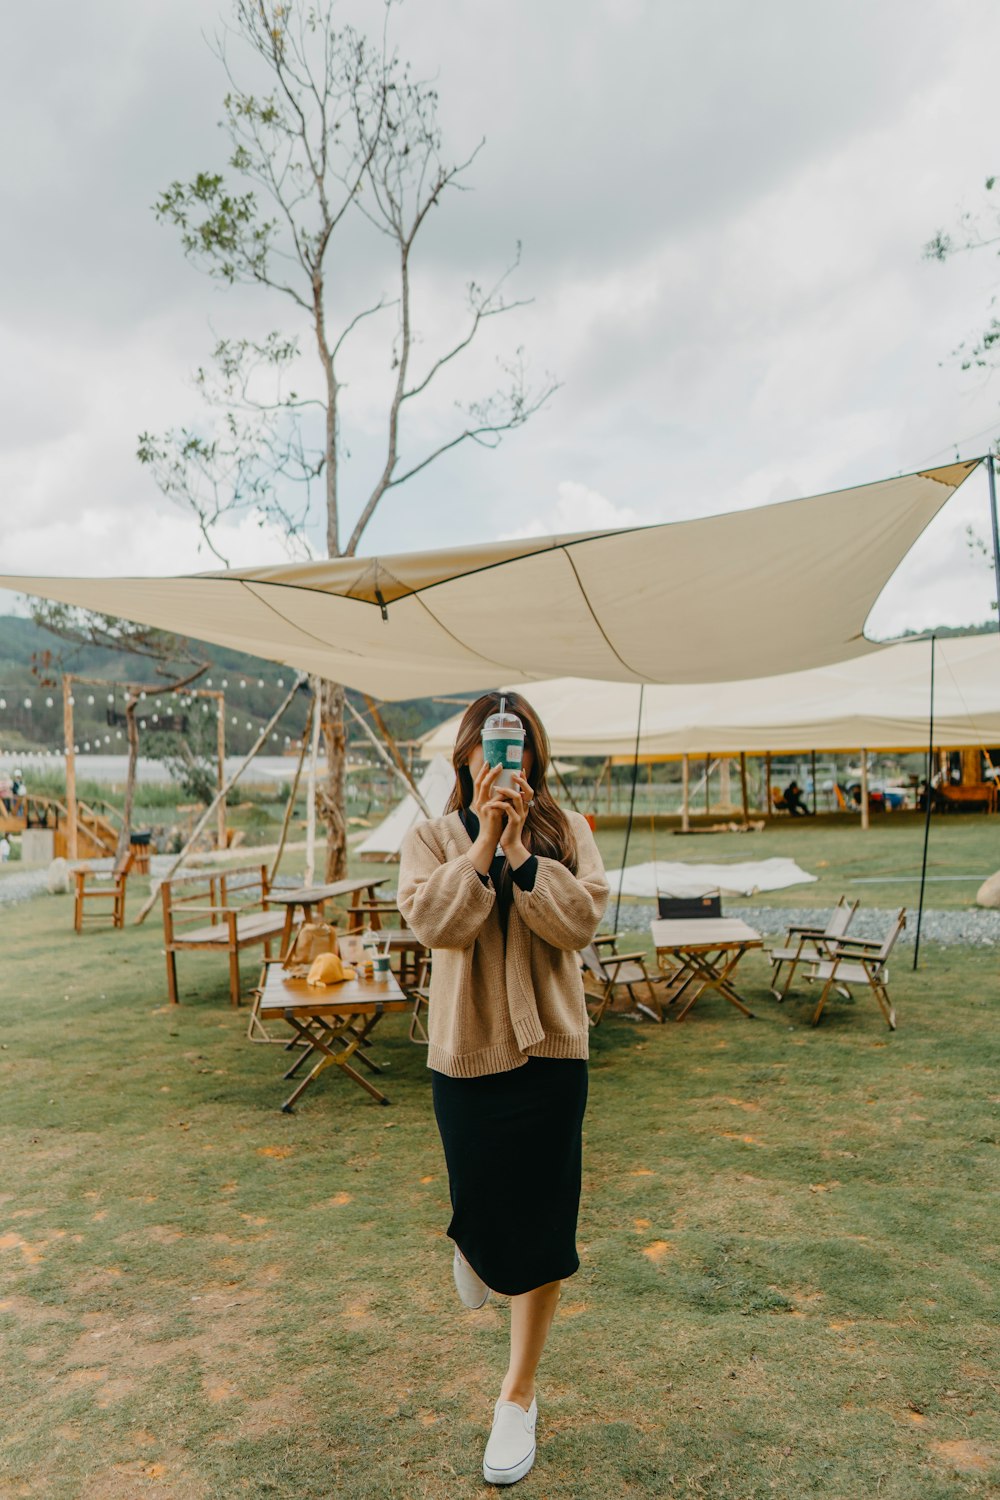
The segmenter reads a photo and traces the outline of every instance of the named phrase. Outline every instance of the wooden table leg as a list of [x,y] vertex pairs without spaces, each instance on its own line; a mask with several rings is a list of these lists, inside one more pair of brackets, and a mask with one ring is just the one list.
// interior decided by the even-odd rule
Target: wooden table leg
[[[379,1006],[373,1015],[367,1018],[360,1032],[354,1030],[354,1023],[362,1017],[348,1016],[333,1025],[326,1021],[322,1022],[322,1032],[317,1032],[308,1024],[304,1025],[291,1013],[285,1011],[285,1019],[309,1044],[309,1051],[305,1052],[284,1076],[289,1078],[312,1052],[318,1051],[324,1054],[281,1106],[283,1112],[290,1112],[307,1087],[329,1066],[336,1065],[356,1082],[378,1102],[384,1105],[389,1103],[388,1098],[349,1064],[348,1059],[353,1057],[384,1013]],[[337,1052],[330,1044],[346,1034],[350,1035],[351,1041]],[[368,1059],[358,1057],[375,1071],[381,1072],[380,1068]]]

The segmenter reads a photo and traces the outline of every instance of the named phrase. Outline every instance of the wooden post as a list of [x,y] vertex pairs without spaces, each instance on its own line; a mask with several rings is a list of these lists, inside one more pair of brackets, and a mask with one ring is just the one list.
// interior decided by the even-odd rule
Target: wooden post
[[731,768],[729,756],[723,756],[719,763],[720,775],[720,790],[719,801],[723,806],[728,807],[732,805],[731,784]]
[[67,857],[74,861],[78,856],[76,779],[74,736],[74,723],[72,689],[72,677],[64,674],[63,681],[64,734],[67,814]]
[[221,850],[227,847],[227,813],[225,791],[225,705],[223,693],[219,691],[217,707],[217,741],[218,785],[221,793],[217,808],[217,847]]
[[749,826],[749,817],[747,771],[746,752],[740,752],[740,772],[742,799],[743,817],[744,828]]
[[866,748],[861,748],[861,828],[865,830],[869,829],[869,805],[868,782],[867,753]]
[[812,749],[811,756],[811,772],[812,794],[812,810],[814,817],[817,812],[817,796],[816,773],[816,752]]
[[682,757],[682,794],[681,817],[681,832],[688,832],[690,828],[690,805],[689,801],[690,787],[690,767],[689,756],[686,752]]
[[612,808],[612,764],[610,756],[606,764],[608,780],[607,791],[607,811],[610,816]]
[[312,886],[315,876],[316,804],[316,787],[322,714],[319,699],[321,689],[319,679],[314,678],[312,683],[316,710],[313,716],[309,769],[307,783],[307,808],[306,855],[304,879],[306,887]]
[[771,768],[771,752],[767,751],[765,755],[765,813],[769,818],[773,813],[772,797]]
[[706,753],[705,760],[705,810],[707,815],[710,814],[711,807],[710,798],[710,787],[711,759],[710,754]]

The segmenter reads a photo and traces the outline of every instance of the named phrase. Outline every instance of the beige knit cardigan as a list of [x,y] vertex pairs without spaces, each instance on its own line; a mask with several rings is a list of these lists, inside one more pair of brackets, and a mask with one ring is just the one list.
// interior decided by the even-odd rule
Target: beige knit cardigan
[[428,1067],[454,1077],[472,1077],[512,1070],[532,1056],[582,1059],[588,1057],[589,1027],[577,951],[592,941],[607,905],[608,887],[600,855],[587,821],[577,813],[566,813],[578,849],[576,875],[555,859],[538,857],[535,885],[530,892],[515,886],[505,934],[498,915],[496,890],[481,880],[470,856],[472,842],[457,811],[413,828],[402,846],[397,904],[409,929],[433,951],[429,1006]]

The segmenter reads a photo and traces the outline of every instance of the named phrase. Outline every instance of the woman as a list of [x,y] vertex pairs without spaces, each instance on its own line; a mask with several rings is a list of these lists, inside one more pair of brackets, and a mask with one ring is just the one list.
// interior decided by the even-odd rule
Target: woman
[[469,1307],[483,1306],[491,1289],[511,1298],[511,1351],[482,1468],[487,1481],[513,1484],[531,1469],[535,1456],[535,1375],[564,1280],[578,1269],[575,1236],[580,1191],[582,1122],[586,1105],[589,1028],[577,951],[592,940],[604,912],[608,890],[601,859],[586,819],[561,810],[547,789],[548,739],[533,709],[517,694],[509,693],[505,703],[526,728],[522,767],[511,790],[498,786],[501,767],[486,766],[480,740],[485,719],[499,707],[499,694],[486,694],[466,709],[454,748],[456,783],[445,816],[412,829],[402,849],[398,903],[407,925],[433,952],[428,1028],[434,1109],[446,1157],[453,1213],[447,1234],[455,1241],[453,1271],[460,1298]]

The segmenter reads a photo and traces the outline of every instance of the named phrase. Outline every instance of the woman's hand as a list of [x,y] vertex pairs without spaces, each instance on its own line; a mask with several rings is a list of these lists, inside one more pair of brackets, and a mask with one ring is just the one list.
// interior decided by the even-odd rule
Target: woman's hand
[[519,771],[513,772],[514,788],[496,787],[494,798],[500,801],[506,812],[505,824],[500,834],[500,845],[511,867],[516,869],[530,857],[530,852],[524,845],[523,834],[534,793],[526,777]]
[[479,821],[479,833],[472,850],[472,860],[477,870],[484,875],[488,874],[504,824],[505,814],[505,804],[496,797],[496,783],[502,770],[501,766],[491,767],[485,761],[474,777],[471,809]]

